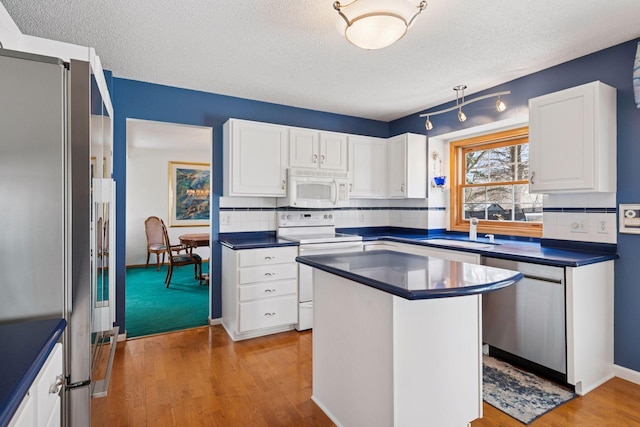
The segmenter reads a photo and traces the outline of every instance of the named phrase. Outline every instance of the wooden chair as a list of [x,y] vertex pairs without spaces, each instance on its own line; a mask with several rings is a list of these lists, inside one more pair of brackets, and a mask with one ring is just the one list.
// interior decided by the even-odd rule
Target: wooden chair
[[159,271],[160,263],[160,255],[162,255],[162,264],[164,264],[165,258],[165,254],[167,251],[167,247],[164,243],[163,232],[163,226],[162,221],[159,217],[151,216],[146,219],[144,223],[147,242],[147,259],[145,268],[148,266],[151,253],[155,253],[156,257],[157,270]]
[[[159,271],[160,263],[160,255],[162,255],[162,265],[165,261],[165,255],[167,252],[167,247],[164,240],[163,231],[164,224],[163,220],[155,216],[150,216],[144,221],[147,244],[147,259],[145,268],[148,267],[151,252],[156,255],[157,270]],[[172,251],[179,253],[184,250],[186,252],[188,248],[184,245],[174,245],[170,247]]]
[[[169,287],[170,282],[173,270],[172,268],[187,265],[194,265],[194,277],[198,280],[200,285],[202,284],[202,257],[187,250],[185,254],[178,253],[174,254],[173,251],[168,252],[169,266],[166,278],[165,279],[166,287]],[[172,246],[170,242],[167,229],[163,222],[161,222],[162,226],[164,245],[171,248]]]

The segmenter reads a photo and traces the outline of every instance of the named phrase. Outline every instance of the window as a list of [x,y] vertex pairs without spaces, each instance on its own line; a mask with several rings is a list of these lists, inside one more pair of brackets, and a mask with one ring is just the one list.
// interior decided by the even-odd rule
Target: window
[[539,237],[542,233],[542,195],[528,193],[529,160],[528,127],[516,129],[452,142],[450,148],[452,179],[450,222],[452,230],[465,231],[469,230],[469,218],[479,219],[478,231],[484,233],[504,234]]

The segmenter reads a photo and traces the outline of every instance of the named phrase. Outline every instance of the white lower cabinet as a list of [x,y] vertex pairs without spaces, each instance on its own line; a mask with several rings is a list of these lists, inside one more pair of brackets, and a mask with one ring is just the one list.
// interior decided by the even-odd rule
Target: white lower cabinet
[[9,424],[10,427],[52,427],[61,425],[61,408],[60,387],[58,383],[63,374],[62,344],[57,343],[51,352]]
[[298,268],[295,258],[298,254],[298,248],[294,246],[238,250],[223,247],[222,256],[222,324],[231,338],[235,341],[293,329],[298,317],[298,307],[297,288]]

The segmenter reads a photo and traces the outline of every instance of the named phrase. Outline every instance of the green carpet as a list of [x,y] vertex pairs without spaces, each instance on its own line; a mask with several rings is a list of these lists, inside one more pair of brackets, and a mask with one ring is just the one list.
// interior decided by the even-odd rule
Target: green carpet
[[[160,272],[150,265],[148,268],[140,267],[128,268],[126,274],[126,323],[127,337],[131,338],[208,325],[208,304],[209,286],[199,284],[194,278],[194,271],[193,266],[184,266],[174,269],[170,286],[166,289],[164,281],[167,271],[167,266],[161,267]],[[208,273],[208,264],[203,262],[203,272]]]

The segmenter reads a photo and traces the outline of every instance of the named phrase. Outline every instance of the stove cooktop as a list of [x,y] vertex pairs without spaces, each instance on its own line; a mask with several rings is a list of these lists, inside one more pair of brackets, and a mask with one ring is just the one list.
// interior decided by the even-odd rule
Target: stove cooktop
[[324,233],[320,234],[303,234],[290,236],[286,236],[280,235],[280,238],[300,243],[301,244],[326,243],[343,242],[348,242],[361,241],[362,237],[358,235],[354,235],[341,233]]

